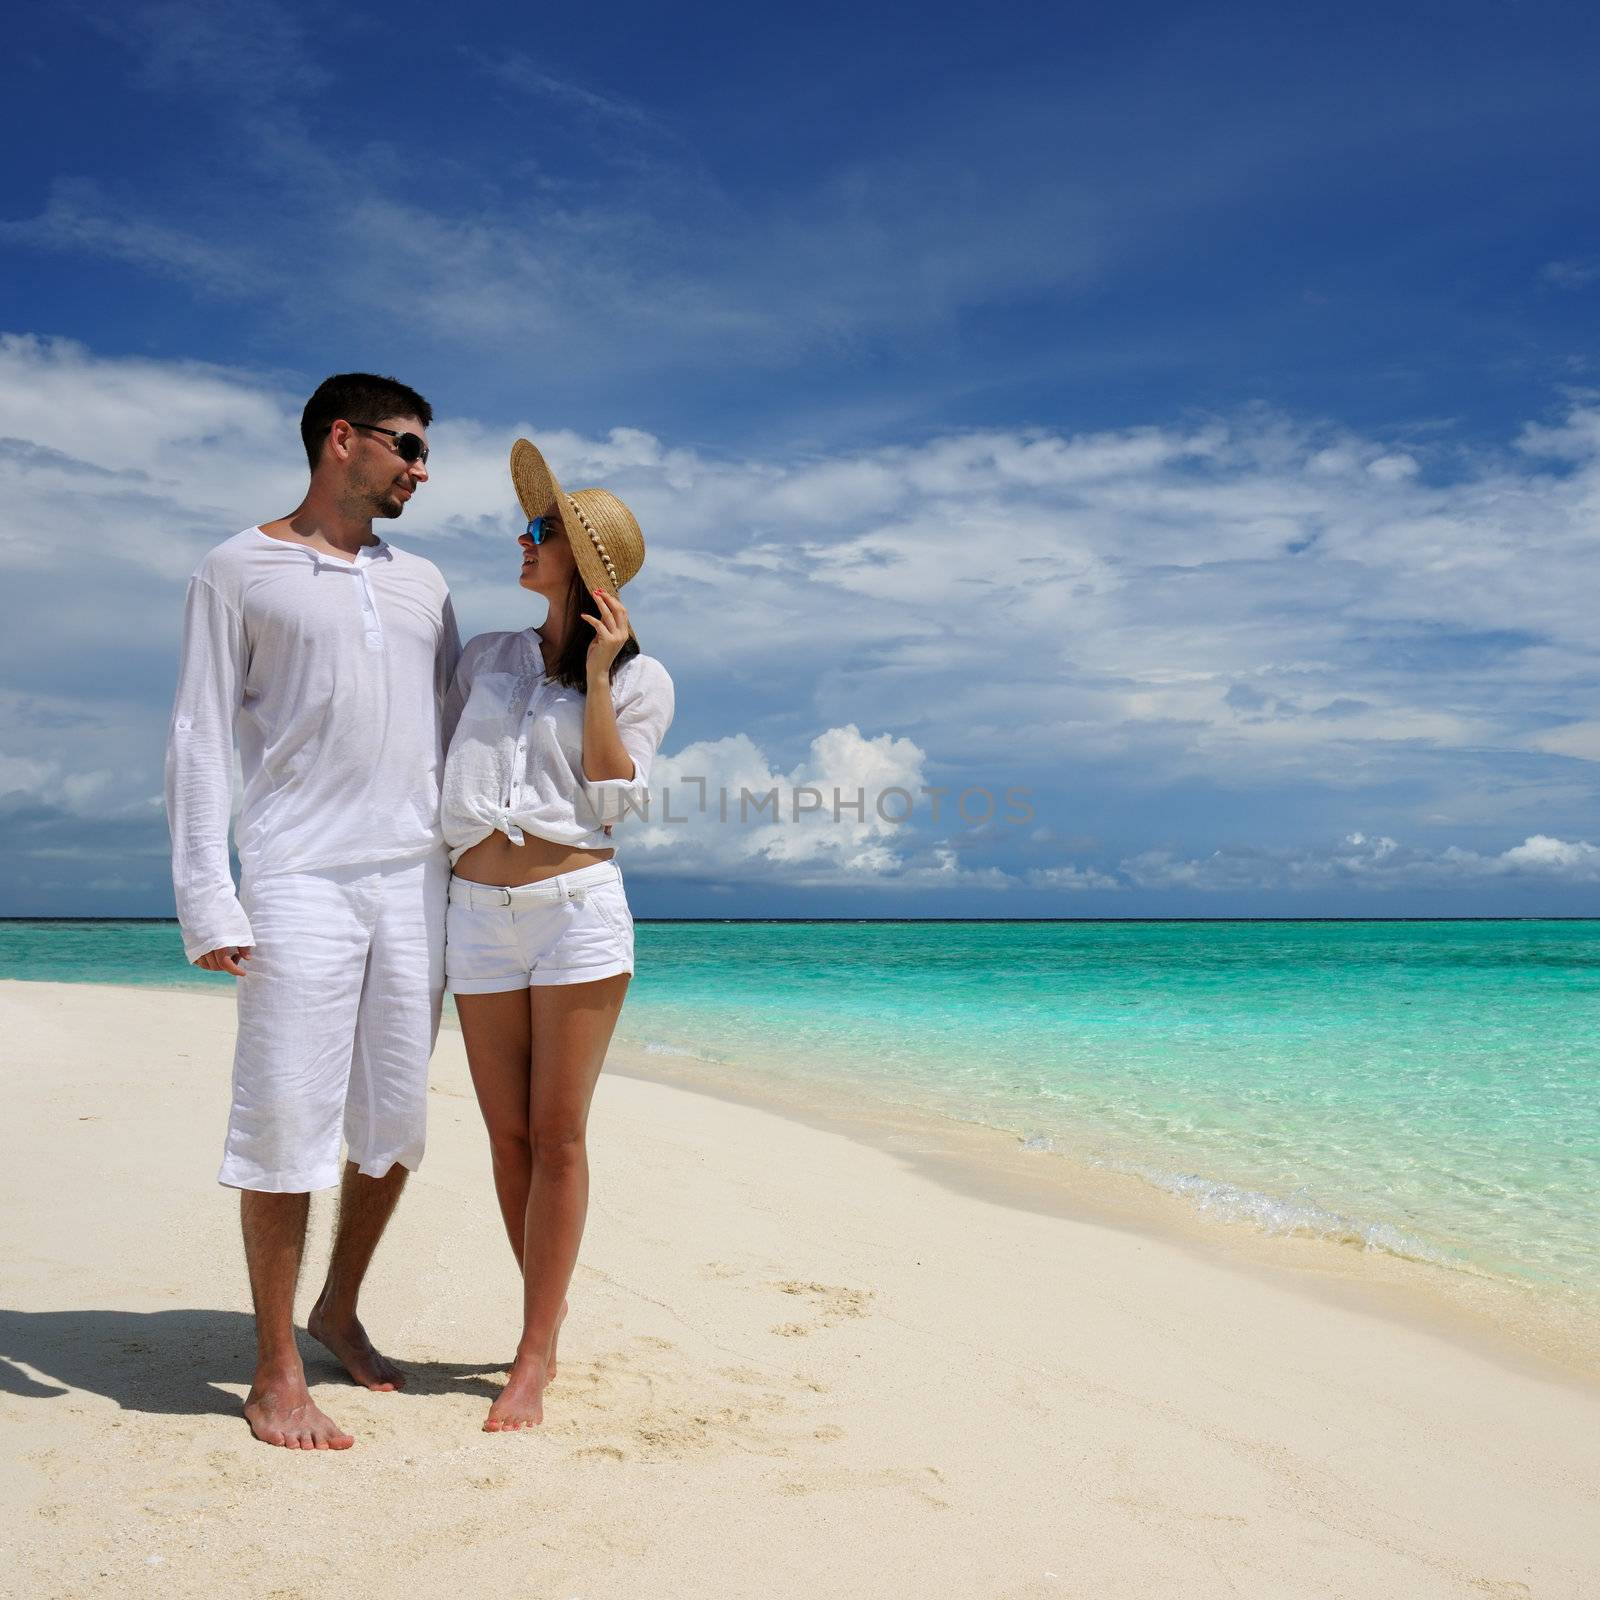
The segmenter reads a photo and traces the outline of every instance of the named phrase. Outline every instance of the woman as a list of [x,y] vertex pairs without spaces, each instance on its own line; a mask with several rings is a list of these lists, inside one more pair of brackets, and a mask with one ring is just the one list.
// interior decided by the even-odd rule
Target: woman
[[608,837],[612,826],[645,805],[650,766],[675,710],[672,681],[661,663],[641,653],[617,593],[643,565],[644,544],[637,522],[620,500],[602,489],[563,492],[535,445],[518,439],[511,456],[513,482],[526,517],[520,584],[549,601],[548,617],[538,629],[479,635],[466,645],[447,703],[443,822],[453,866],[447,926],[446,976],[458,1008],[474,1085],[487,1126],[498,1202],[524,1282],[523,1330],[509,1378],[484,1424],[486,1431],[516,1430],[542,1421],[542,1391],[556,1371],[557,1338],[585,1221],[589,1185],[585,1137],[591,1098],[633,969],[633,922]]

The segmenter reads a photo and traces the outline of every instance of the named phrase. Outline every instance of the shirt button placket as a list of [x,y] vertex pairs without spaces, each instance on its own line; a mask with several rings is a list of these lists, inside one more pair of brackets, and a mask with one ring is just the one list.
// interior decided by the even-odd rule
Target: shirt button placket
[[[526,745],[526,732],[519,734],[516,745],[511,777],[511,792],[513,804],[520,796],[524,787],[523,780],[525,769]],[[530,701],[529,707],[523,720],[524,729],[533,714]]]
[[357,576],[360,587],[362,618],[364,630],[364,641],[368,650],[382,649],[383,639],[381,625],[367,572],[363,567],[358,569]]

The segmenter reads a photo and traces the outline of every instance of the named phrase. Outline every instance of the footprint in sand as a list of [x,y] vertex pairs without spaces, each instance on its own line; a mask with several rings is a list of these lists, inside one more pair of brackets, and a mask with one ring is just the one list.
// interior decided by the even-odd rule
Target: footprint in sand
[[[811,1299],[818,1314],[817,1326],[825,1328],[834,1326],[845,1320],[868,1316],[873,1298],[871,1291],[801,1280],[787,1280],[771,1284],[783,1294]],[[798,1323],[788,1323],[771,1329],[774,1334],[787,1337],[804,1336],[812,1328]]]
[[706,1385],[706,1374],[671,1341],[641,1334],[627,1348],[603,1352],[562,1369],[573,1383],[565,1402],[571,1407],[571,1430],[589,1440],[570,1454],[618,1462],[677,1460],[698,1453],[735,1449],[746,1455],[780,1458],[790,1455],[794,1424],[787,1420],[793,1401],[773,1388],[775,1380],[750,1367],[718,1369],[725,1381],[731,1377],[738,1387]]
[[624,1451],[616,1447],[607,1445],[600,1445],[580,1448],[569,1452],[569,1459],[586,1458],[596,1458],[619,1462],[627,1460]]
[[917,1499],[936,1509],[948,1509],[950,1503],[932,1490],[929,1483],[944,1484],[943,1474],[935,1467],[920,1468],[890,1468],[877,1471],[865,1471],[851,1468],[819,1469],[802,1478],[787,1478],[775,1485],[777,1492],[789,1496],[801,1496],[823,1492],[853,1494],[861,1490],[887,1487],[903,1489]]

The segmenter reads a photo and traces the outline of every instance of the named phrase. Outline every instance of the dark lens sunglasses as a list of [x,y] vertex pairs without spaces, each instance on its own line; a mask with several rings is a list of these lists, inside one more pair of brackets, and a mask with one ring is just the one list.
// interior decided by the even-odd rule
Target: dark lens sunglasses
[[547,517],[538,517],[530,520],[527,526],[526,535],[533,545],[540,545],[557,529],[552,525],[555,519]]
[[410,432],[403,432],[371,424],[351,423],[350,426],[386,435],[393,439],[395,452],[408,464],[427,463],[430,449],[419,436]]

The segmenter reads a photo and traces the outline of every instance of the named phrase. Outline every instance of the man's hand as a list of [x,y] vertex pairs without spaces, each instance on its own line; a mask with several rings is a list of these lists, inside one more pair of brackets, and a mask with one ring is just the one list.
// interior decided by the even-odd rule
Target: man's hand
[[253,951],[253,947],[223,947],[206,953],[191,964],[204,970],[226,972],[238,978],[246,975],[243,962],[248,960]]

